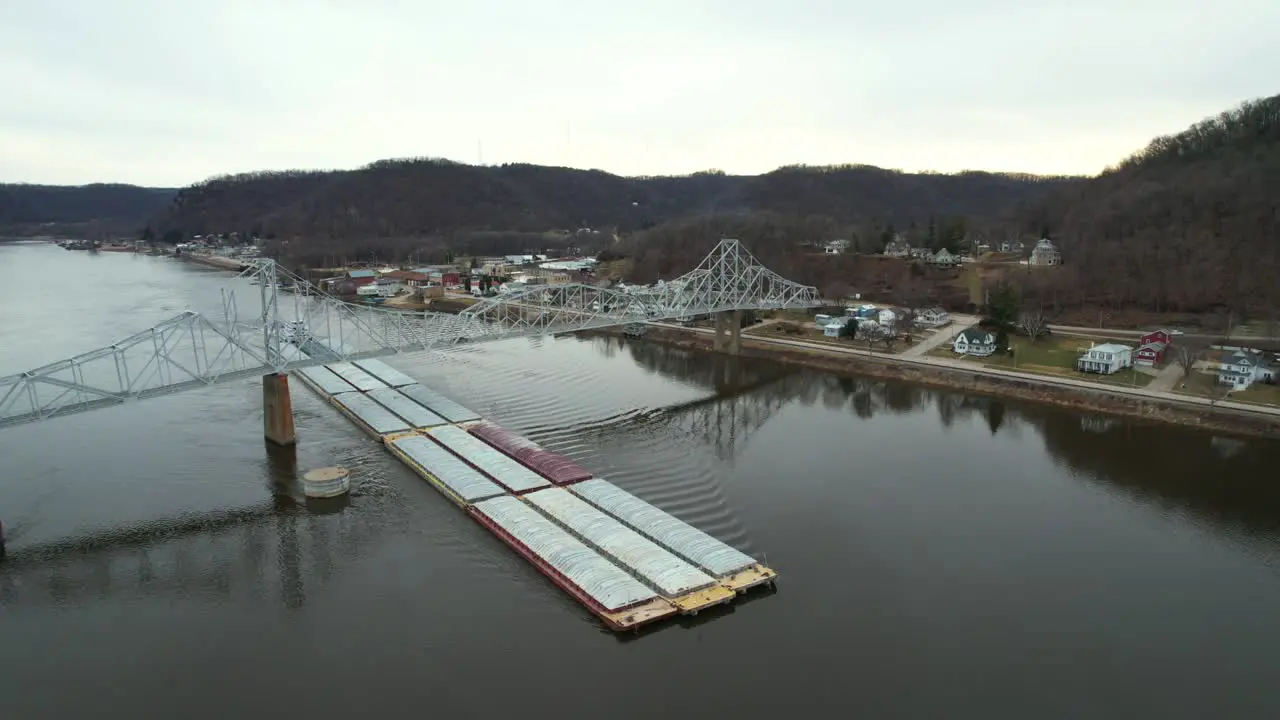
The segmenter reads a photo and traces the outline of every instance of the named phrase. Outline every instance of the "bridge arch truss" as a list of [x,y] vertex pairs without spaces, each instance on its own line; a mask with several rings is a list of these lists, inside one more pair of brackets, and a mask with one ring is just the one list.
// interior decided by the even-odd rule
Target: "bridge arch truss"
[[242,313],[235,291],[223,289],[220,311],[212,316],[189,310],[115,343],[21,373],[0,377],[0,427],[23,424],[251,377],[319,364],[444,349],[457,345],[525,336],[570,332],[736,310],[777,310],[810,308],[819,305],[817,289],[785,279],[759,263],[738,240],[722,239],[695,269],[675,279],[641,287],[609,288],[578,284],[532,286],[484,299],[459,314],[402,311],[349,303],[332,296],[266,259],[240,274],[258,285],[253,309]]

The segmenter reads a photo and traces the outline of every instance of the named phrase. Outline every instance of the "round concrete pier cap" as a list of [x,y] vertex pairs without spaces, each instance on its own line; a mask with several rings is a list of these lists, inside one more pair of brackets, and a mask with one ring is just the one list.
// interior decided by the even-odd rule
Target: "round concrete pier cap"
[[303,475],[303,488],[305,496],[315,498],[325,498],[336,497],[348,492],[350,488],[349,472],[346,468],[336,467],[324,467],[309,471]]

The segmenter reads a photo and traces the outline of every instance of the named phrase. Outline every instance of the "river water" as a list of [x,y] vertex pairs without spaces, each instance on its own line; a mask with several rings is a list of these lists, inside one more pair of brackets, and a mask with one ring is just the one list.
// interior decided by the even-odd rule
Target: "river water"
[[[0,431],[0,506],[11,556],[0,568],[0,718],[264,717],[500,717],[642,718],[664,716],[777,717],[780,713],[874,717],[1171,717],[1276,718],[1280,710],[1280,446],[891,384],[805,372],[610,338],[540,338],[472,346],[456,352],[392,359],[392,364],[767,562],[781,573],[778,591],[636,636],[618,637],[303,387],[293,391],[300,443],[295,457],[263,447],[258,382],[241,382]],[[190,307],[212,310],[232,276],[164,258],[73,252],[42,244],[0,245],[0,376],[113,342]],[[290,496],[293,473],[333,463],[352,467],[356,488],[347,504],[310,508]]]

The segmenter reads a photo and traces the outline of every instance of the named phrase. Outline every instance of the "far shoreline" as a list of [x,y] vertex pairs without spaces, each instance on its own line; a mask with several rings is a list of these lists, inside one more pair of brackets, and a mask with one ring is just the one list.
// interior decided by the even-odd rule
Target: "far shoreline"
[[[1280,438],[1280,414],[1266,410],[1248,411],[1229,407],[1201,405],[1190,400],[1183,402],[1156,397],[1128,394],[1101,385],[1096,390],[1054,383],[1051,379],[1023,373],[998,372],[979,366],[964,369],[912,362],[895,355],[855,353],[846,350],[790,347],[744,333],[740,356],[768,360],[842,375],[905,382],[935,388],[987,396],[1029,401],[1085,412],[1097,413],[1229,433],[1256,438]],[[702,352],[715,353],[711,335],[666,326],[658,327],[649,325],[640,340]],[[584,336],[597,335],[622,335],[621,327],[579,333]]]

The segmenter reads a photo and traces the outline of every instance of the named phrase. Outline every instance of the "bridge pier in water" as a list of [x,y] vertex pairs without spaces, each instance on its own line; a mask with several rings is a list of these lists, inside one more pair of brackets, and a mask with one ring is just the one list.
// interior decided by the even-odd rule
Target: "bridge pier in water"
[[292,446],[296,444],[295,428],[287,373],[271,373],[263,377],[263,394],[264,434],[267,441],[282,446]]
[[739,310],[715,312],[715,330],[713,348],[715,352],[726,352],[731,355],[739,355],[741,350],[741,338],[742,312]]

